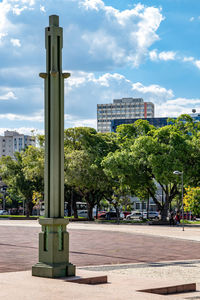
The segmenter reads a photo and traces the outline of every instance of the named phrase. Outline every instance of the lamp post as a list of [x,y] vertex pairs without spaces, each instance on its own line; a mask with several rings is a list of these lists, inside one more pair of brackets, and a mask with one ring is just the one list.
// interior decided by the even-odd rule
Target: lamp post
[[182,172],[180,171],[174,171],[173,174],[176,175],[180,175],[181,177],[181,184],[182,188],[181,186],[182,190],[182,219],[183,217],[182,229],[184,232],[184,211],[183,196],[183,170]]
[[39,262],[32,267],[32,275],[35,276],[55,278],[56,277],[75,276],[75,266],[69,262],[69,235],[66,228],[69,221],[64,218],[64,79],[69,77],[71,74],[62,72],[62,58],[63,36],[63,30],[59,25],[59,18],[56,14],[49,17],[49,25],[45,30],[46,64],[46,73],[40,73],[40,75],[45,81],[45,160],[44,183],[45,213],[45,218],[40,219],[39,222],[42,227],[42,232],[39,233]]

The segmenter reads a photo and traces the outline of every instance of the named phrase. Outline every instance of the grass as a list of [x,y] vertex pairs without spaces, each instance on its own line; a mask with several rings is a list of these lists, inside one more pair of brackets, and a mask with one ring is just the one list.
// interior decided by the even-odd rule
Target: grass
[[[25,215],[0,215],[0,218],[20,218],[18,219],[26,217],[28,216]],[[38,216],[36,216],[29,216],[29,218],[34,218]]]
[[[24,215],[0,215],[0,218],[17,218],[21,219],[19,218],[24,218],[28,216]],[[44,218],[44,216],[39,216],[33,215],[35,216],[29,216],[29,218],[33,218],[37,217],[40,218]],[[74,216],[69,217],[65,216],[64,218],[69,219],[74,219]],[[80,219],[84,219],[86,218],[80,217],[77,218]]]
[[[194,221],[190,220],[192,221],[188,220],[184,220],[184,224],[200,224],[200,221]],[[183,220],[181,220],[181,223],[183,223]]]

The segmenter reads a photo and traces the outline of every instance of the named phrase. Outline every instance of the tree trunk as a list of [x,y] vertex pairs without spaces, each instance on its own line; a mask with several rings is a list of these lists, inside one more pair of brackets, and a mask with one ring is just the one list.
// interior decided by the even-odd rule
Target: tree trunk
[[78,218],[77,208],[76,203],[76,198],[75,200],[73,189],[72,192],[71,198],[72,204],[72,206],[74,218]]
[[94,202],[93,200],[94,196],[92,192],[89,192],[86,197],[85,199],[87,203],[88,217],[88,218],[91,222],[93,219],[93,214]]
[[161,214],[161,220],[163,221],[167,221],[168,214],[169,210],[169,196],[167,193],[166,196],[164,204],[162,205]]
[[32,199],[30,200],[26,203],[26,215],[28,218],[31,214],[32,216],[32,212],[34,204],[32,203]]
[[90,203],[87,204],[88,212],[88,218],[90,221],[93,220],[93,206],[90,205]]
[[72,216],[71,203],[71,198],[70,201],[67,201],[67,216],[70,217]]
[[117,224],[121,223],[120,222],[120,214],[118,206],[116,206],[115,209],[116,209],[117,219]]

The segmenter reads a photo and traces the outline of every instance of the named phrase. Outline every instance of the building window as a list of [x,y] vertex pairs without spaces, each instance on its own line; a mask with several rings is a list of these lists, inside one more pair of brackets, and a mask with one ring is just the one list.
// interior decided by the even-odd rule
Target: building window
[[136,202],[136,209],[138,209],[139,211],[140,207],[140,203],[138,202]]

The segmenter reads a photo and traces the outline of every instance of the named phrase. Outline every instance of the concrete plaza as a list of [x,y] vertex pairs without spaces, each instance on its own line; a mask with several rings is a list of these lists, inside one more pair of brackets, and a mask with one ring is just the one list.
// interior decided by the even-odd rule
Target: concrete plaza
[[30,268],[38,260],[38,234],[41,226],[35,221],[18,221],[0,220],[0,249],[1,253],[0,260],[0,297],[6,299],[68,299],[174,299],[200,299],[200,292],[166,296],[137,292],[137,290],[152,287],[159,287],[193,282],[197,282],[197,289],[200,289],[200,227],[186,227],[184,233],[180,227],[175,227],[136,225],[107,225],[88,223],[71,223],[68,227],[70,235],[70,261],[78,267],[77,272],[79,276],[88,277],[102,274],[108,276],[109,284],[98,285],[94,286],[69,283],[62,279],[46,279],[31,276]]

